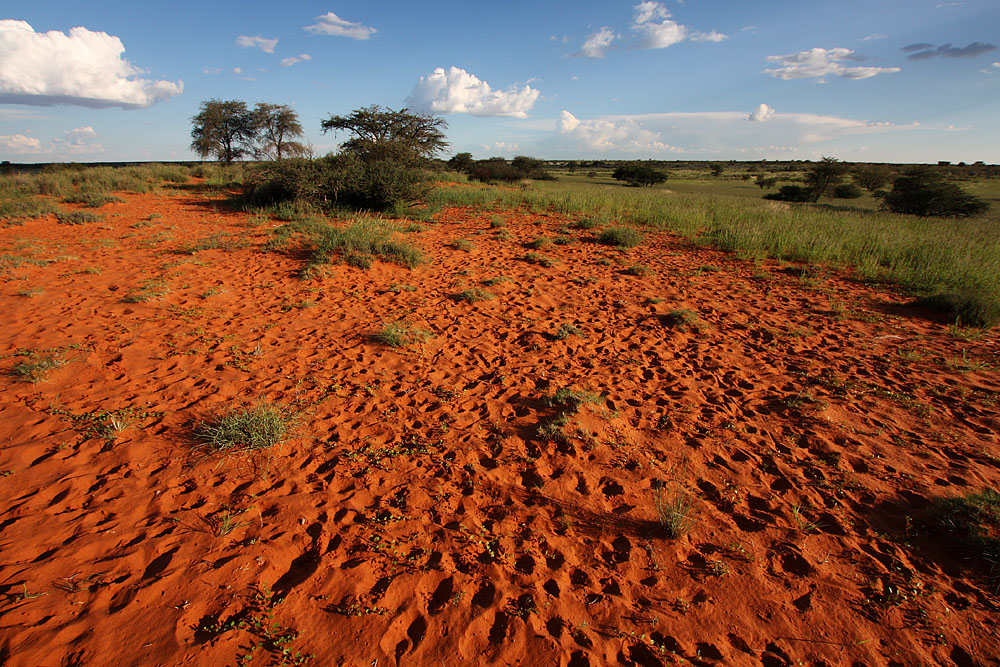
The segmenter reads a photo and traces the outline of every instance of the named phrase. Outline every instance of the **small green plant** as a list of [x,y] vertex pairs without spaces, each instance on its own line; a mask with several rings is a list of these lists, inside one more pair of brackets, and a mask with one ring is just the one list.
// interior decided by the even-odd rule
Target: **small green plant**
[[512,281],[512,278],[503,275],[494,277],[482,280],[481,284],[488,287],[510,282]]
[[571,414],[576,414],[585,404],[602,405],[604,402],[604,398],[600,393],[590,392],[578,389],[574,387],[564,387],[558,389],[552,394],[543,399],[544,404],[549,407],[559,407],[564,408],[564,412]]
[[48,372],[65,364],[65,360],[58,353],[49,353],[29,352],[24,354],[28,358],[16,364],[10,369],[10,375],[21,380],[36,383],[43,381]]
[[476,249],[473,243],[465,239],[459,239],[452,242],[451,247],[454,249],[466,252],[472,252]]
[[584,331],[575,325],[567,323],[564,323],[560,325],[555,334],[555,338],[558,340],[564,340],[572,336],[585,337]]
[[163,279],[158,279],[145,282],[141,287],[126,294],[121,300],[126,303],[144,303],[161,297],[169,293],[170,289],[168,284]]
[[585,218],[575,222],[570,225],[573,229],[584,230],[588,230],[593,229],[599,226],[598,222],[592,218]]
[[528,249],[535,250],[540,250],[552,244],[552,240],[546,237],[542,237],[525,244]]
[[602,231],[598,238],[598,242],[602,244],[623,248],[632,248],[640,245],[643,241],[643,235],[633,228],[622,226],[609,227]]
[[283,440],[289,432],[293,421],[287,409],[282,406],[263,401],[250,406],[231,407],[214,417],[200,423],[194,431],[194,436],[200,447],[211,454],[241,452],[251,452],[269,449]]
[[507,221],[497,215],[491,216],[490,224],[490,228],[495,229],[499,229],[507,227]]
[[391,347],[397,348],[412,344],[424,342],[433,335],[428,331],[401,321],[396,321],[385,325],[378,331],[372,335],[373,340]]
[[473,288],[468,288],[454,295],[456,300],[472,303],[490,300],[496,298],[496,295],[489,291],[478,287],[471,287]]
[[657,484],[655,502],[657,519],[669,538],[679,538],[688,533],[693,525],[693,501],[689,492],[681,485],[679,481],[675,480],[669,493],[664,493],[664,483]]
[[653,270],[643,265],[633,265],[623,270],[623,274],[640,277],[644,277],[654,274]]
[[40,287],[34,287],[21,289],[17,293],[18,296],[33,297],[40,294],[44,293],[44,288],[39,286]]
[[521,260],[525,262],[542,266],[546,268],[551,268],[557,264],[557,260],[538,253],[530,252],[532,253],[527,253],[521,257]]
[[664,324],[680,331],[687,331],[689,330],[700,331],[704,326],[701,322],[696,312],[688,309],[674,309],[661,318]]

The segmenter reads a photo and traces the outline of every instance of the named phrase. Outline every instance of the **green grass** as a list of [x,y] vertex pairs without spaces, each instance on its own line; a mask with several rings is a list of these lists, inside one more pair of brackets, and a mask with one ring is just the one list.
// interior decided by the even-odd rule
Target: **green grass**
[[474,287],[472,288],[468,288],[452,296],[459,301],[464,301],[468,303],[472,303],[491,300],[496,298],[496,295],[489,291],[478,287]]
[[199,448],[211,454],[226,453],[253,452],[269,449],[280,442],[288,435],[293,421],[285,407],[262,401],[251,406],[231,407],[219,414],[202,422],[195,428],[194,435]]
[[128,292],[121,300],[126,303],[145,303],[159,298],[169,293],[170,289],[168,284],[162,278],[145,282],[139,289]]
[[957,538],[959,546],[979,559],[987,565],[992,575],[1000,575],[1000,493],[991,489],[942,500],[936,504],[934,511],[936,522]]
[[76,225],[102,221],[104,217],[85,211],[74,211],[72,212],[58,211],[55,213],[58,223],[65,224]]
[[335,257],[342,257],[354,266],[368,268],[375,259],[392,262],[412,269],[425,261],[423,253],[417,246],[394,239],[397,227],[383,220],[362,217],[346,227],[333,227],[320,220],[314,219],[293,223],[288,233],[297,233],[311,240],[314,246],[302,275],[307,278],[319,267],[329,263]]
[[424,342],[433,335],[428,331],[402,321],[397,321],[386,324],[378,331],[372,335],[372,340],[394,348],[399,348],[407,345]]
[[531,252],[524,255],[519,259],[528,263],[540,265],[546,268],[550,268],[556,265],[558,260],[538,253]]
[[475,245],[471,241],[464,239],[459,239],[452,242],[450,246],[454,249],[466,252],[473,252],[475,249]]
[[21,380],[34,383],[43,382],[48,372],[65,364],[65,360],[57,353],[29,352],[22,355],[28,358],[17,363],[10,369],[9,374],[14,377]]
[[598,242],[602,244],[623,248],[633,248],[641,244],[643,240],[643,235],[631,227],[619,226],[607,227],[597,237]]
[[666,314],[661,317],[662,322],[669,327],[682,331],[694,330],[699,331],[705,326],[701,322],[697,313],[689,309],[675,309]]
[[557,340],[564,340],[572,336],[586,337],[584,331],[579,327],[573,324],[563,323],[558,328],[554,335]]
[[627,275],[642,277],[648,276],[654,274],[653,270],[643,265],[631,265],[622,272]]
[[585,404],[602,405],[605,399],[602,395],[598,393],[581,390],[574,387],[564,387],[557,390],[552,394],[545,397],[542,402],[547,406],[563,408],[563,411],[572,414],[576,414]]
[[110,203],[120,203],[124,201],[123,199],[103,192],[96,192],[88,190],[82,190],[78,192],[67,196],[61,200],[65,203],[76,203],[81,204],[87,207],[97,208]]
[[662,482],[658,485],[656,491],[655,504],[657,520],[669,538],[680,538],[689,532],[693,525],[693,502],[690,494],[681,486],[679,482],[675,482],[669,492],[665,494]]

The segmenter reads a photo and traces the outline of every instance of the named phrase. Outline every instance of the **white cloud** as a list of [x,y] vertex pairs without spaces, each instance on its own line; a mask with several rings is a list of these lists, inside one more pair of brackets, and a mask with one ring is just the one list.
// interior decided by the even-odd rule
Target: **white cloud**
[[878,134],[929,128],[916,123],[900,125],[809,114],[778,113],[766,105],[760,105],[751,115],[745,112],[681,112],[640,115],[618,115],[589,120],[580,119],[564,109],[557,122],[556,133],[548,142],[556,151],[583,154],[601,153],[607,155],[675,156],[679,154],[698,156],[741,154],[765,155],[780,151],[786,152],[851,136]]
[[484,152],[490,152],[494,154],[498,153],[503,154],[512,154],[518,150],[520,144],[513,142],[496,141],[492,144],[481,144],[480,146]]
[[282,67],[289,67],[299,62],[308,61],[313,58],[308,54],[303,53],[297,56],[293,56],[282,59],[278,64]]
[[619,37],[611,28],[606,26],[591,35],[584,41],[579,54],[591,58],[603,58],[606,53],[610,50],[613,44]]
[[860,40],[864,42],[866,41],[870,41],[884,39],[888,36],[884,35],[886,34],[876,33],[865,37]]
[[687,38],[687,29],[670,18],[671,14],[661,2],[647,1],[634,5],[634,21],[631,29],[639,36],[640,48],[649,49],[665,48],[682,41]]
[[242,47],[251,48],[259,48],[267,53],[272,53],[279,40],[265,38],[261,36],[249,36],[239,35],[236,40],[236,44]]
[[316,17],[316,23],[302,28],[306,31],[315,34],[346,37],[357,40],[366,40],[376,33],[376,29],[362,24],[343,20],[331,11],[326,14]]
[[539,96],[539,91],[526,85],[519,89],[513,86],[506,91],[494,90],[484,81],[460,68],[452,67],[447,70],[438,67],[430,74],[420,79],[406,101],[407,106],[417,110],[433,113],[465,113],[476,116],[507,116],[525,118]]
[[892,67],[866,67],[858,66],[848,67],[841,63],[842,59],[858,61],[864,58],[856,56],[852,50],[838,47],[831,49],[816,48],[792,54],[766,57],[768,61],[780,63],[780,67],[764,71],[777,78],[786,80],[812,78],[821,79],[826,76],[837,76],[849,79],[862,79],[872,77],[879,74],[900,72],[900,68]]
[[61,137],[44,144],[39,139],[21,134],[0,136],[0,150],[11,154],[32,155],[48,155],[63,156],[104,153],[105,149],[97,140],[98,133],[90,126],[71,129]]
[[982,73],[989,74],[993,74],[1000,73],[1000,62],[993,62],[991,66],[978,70]]
[[14,20],[0,20],[0,103],[46,106],[68,104],[97,108],[114,107],[143,108],[183,92],[183,82],[154,81],[138,77],[144,72],[123,58],[124,46],[118,37],[77,27],[70,29],[68,34],[57,31],[37,34],[28,22]]
[[13,135],[0,135],[0,150],[6,153],[13,154],[38,154],[44,152],[42,148],[41,143],[37,138],[31,137],[21,134]]
[[682,150],[661,141],[663,133],[645,128],[642,123],[626,116],[613,117],[608,119],[580,120],[564,109],[557,124],[558,133],[569,138],[583,151],[627,153],[665,153],[678,152]]
[[86,126],[67,131],[62,138],[53,140],[51,149],[54,153],[75,155],[103,153],[105,149],[97,140],[98,134],[92,127]]
[[748,120],[753,121],[765,121],[771,118],[775,113],[774,109],[763,103],[761,103],[756,110],[755,110],[748,116]]
[[219,67],[213,68],[206,67],[201,71],[206,75],[218,75],[223,71],[222,68],[217,68]]
[[728,35],[723,34],[713,30],[707,33],[697,32],[693,32],[690,37],[691,41],[700,42],[712,42],[716,43],[728,39]]

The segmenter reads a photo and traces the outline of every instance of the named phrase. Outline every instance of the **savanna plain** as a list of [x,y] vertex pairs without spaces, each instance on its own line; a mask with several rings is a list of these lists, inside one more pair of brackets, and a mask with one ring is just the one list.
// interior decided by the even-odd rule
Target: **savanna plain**
[[806,204],[764,200],[743,166],[676,165],[667,181],[650,188],[626,188],[601,167],[555,170],[558,180],[487,186],[446,171],[422,202],[387,215],[327,213],[289,204],[252,208],[239,200],[246,167],[203,164],[44,168],[0,174],[0,384],[0,664],[9,665],[766,665],[994,665],[1000,663],[1000,442],[1000,346],[993,325],[1000,314],[1000,180],[983,176],[964,185],[995,206],[983,217],[942,219],[885,213],[870,195]]

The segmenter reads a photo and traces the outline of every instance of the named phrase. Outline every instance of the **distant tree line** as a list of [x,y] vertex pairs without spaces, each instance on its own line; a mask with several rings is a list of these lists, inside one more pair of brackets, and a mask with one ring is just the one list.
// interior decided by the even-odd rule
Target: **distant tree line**
[[512,183],[527,179],[538,180],[555,180],[554,176],[546,170],[546,161],[526,156],[517,156],[510,160],[500,157],[493,157],[478,161],[473,158],[471,153],[464,152],[457,154],[448,161],[448,167],[455,171],[466,174],[469,178],[483,182],[499,182]]

